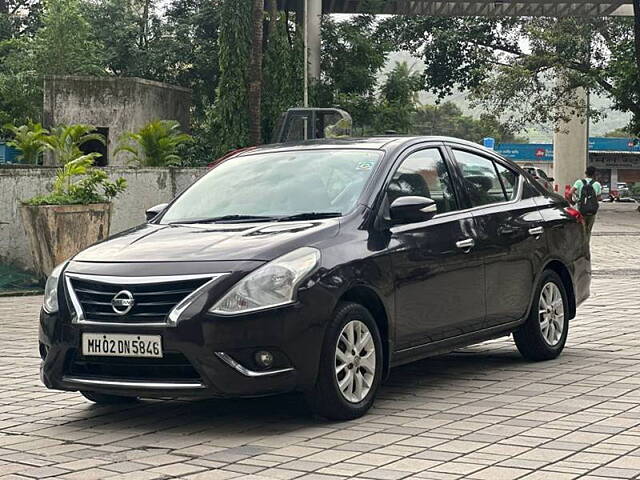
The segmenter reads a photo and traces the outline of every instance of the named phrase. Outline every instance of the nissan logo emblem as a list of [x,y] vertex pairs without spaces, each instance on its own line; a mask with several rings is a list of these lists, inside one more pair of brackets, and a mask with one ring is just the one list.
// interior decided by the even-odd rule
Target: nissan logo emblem
[[127,290],[122,290],[115,295],[111,301],[111,305],[114,312],[119,315],[125,315],[130,312],[133,307],[134,307],[135,303],[132,293]]

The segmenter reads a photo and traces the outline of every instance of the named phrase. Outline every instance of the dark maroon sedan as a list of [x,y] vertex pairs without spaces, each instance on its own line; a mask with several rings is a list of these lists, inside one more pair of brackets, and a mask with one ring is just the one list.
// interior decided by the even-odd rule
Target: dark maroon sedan
[[84,251],[56,268],[48,280],[40,324],[41,377],[48,388],[78,391],[97,403],[132,401],[139,397],[259,396],[297,390],[304,392],[315,411],[332,419],[356,418],[370,409],[380,385],[392,367],[466,345],[512,334],[519,351],[533,361],[554,359],[562,352],[576,307],[588,297],[591,271],[581,217],[562,197],[546,190],[515,164],[475,144],[450,138],[425,137],[328,140],[291,145],[277,145],[244,151],[220,163],[169,204],[150,209],[148,223],[119,234]]

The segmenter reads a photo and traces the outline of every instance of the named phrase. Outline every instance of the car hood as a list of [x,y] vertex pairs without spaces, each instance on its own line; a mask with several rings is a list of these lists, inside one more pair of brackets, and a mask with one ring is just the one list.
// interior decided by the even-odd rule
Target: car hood
[[339,219],[328,219],[318,221],[269,223],[162,225],[146,224],[118,234],[79,253],[73,260],[84,262],[168,262],[254,260],[268,261],[301,246],[312,246],[316,241],[334,236],[339,232]]

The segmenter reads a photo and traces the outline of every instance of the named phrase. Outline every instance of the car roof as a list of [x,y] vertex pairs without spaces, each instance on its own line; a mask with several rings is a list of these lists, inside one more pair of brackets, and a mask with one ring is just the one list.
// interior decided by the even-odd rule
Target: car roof
[[[328,148],[363,149],[369,149],[392,150],[402,146],[406,146],[417,143],[442,142],[456,143],[483,150],[486,150],[483,146],[469,141],[451,137],[441,136],[396,136],[351,137],[329,138],[287,143],[265,145],[238,153],[240,156],[271,152],[293,150],[308,150]],[[491,151],[494,155],[497,152]]]

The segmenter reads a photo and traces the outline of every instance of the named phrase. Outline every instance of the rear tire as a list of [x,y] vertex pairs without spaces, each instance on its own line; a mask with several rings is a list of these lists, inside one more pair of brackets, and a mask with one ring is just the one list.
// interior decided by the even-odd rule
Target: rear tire
[[364,307],[358,304],[349,302],[340,302],[336,308],[326,333],[320,359],[318,375],[314,388],[306,394],[307,401],[313,412],[328,419],[337,420],[348,420],[357,418],[365,414],[372,405],[381,382],[383,367],[383,357],[382,344],[378,327],[371,313]]
[[97,404],[102,405],[124,404],[129,403],[133,403],[138,401],[138,397],[123,396],[117,395],[105,394],[96,392],[84,391],[79,392],[87,399]]
[[513,333],[515,344],[524,358],[534,361],[541,361],[553,359],[559,356],[565,346],[569,329],[568,312],[569,311],[566,291],[562,280],[557,273],[551,270],[545,270],[542,275],[538,284],[529,316],[525,323]]

